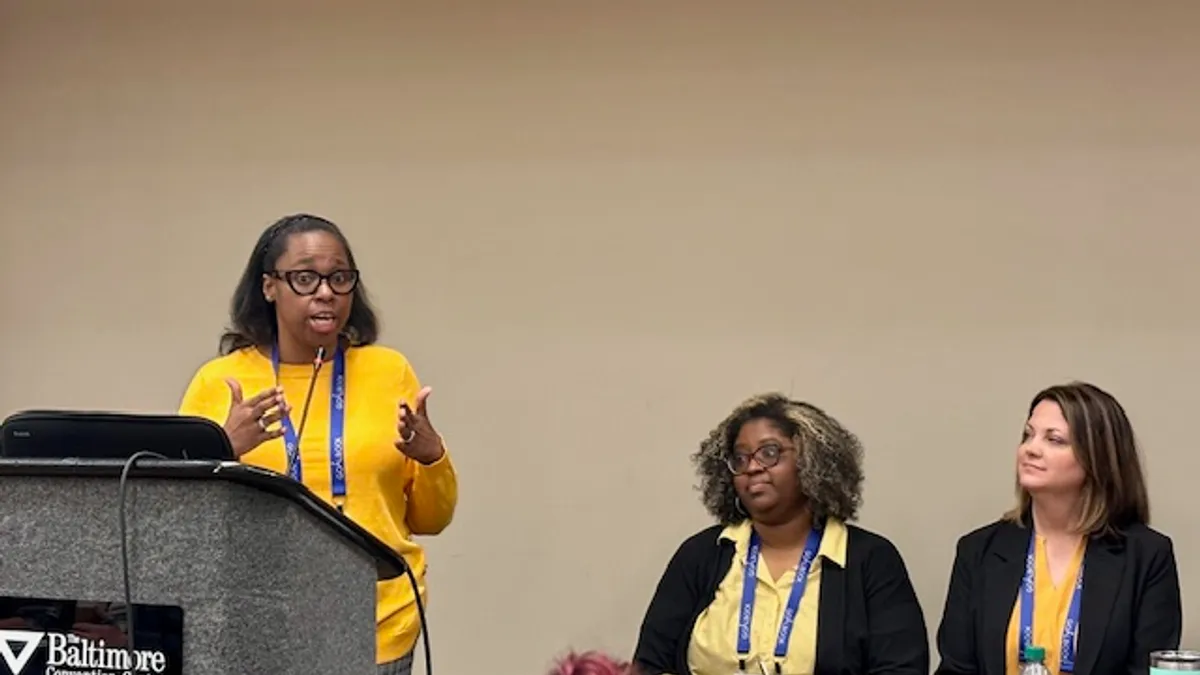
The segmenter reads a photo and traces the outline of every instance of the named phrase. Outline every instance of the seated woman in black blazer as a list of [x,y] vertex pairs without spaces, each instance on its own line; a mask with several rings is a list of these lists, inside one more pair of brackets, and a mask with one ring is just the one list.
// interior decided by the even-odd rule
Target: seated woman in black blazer
[[821,410],[778,394],[748,399],[712,432],[693,458],[699,470],[704,505],[719,522],[684,541],[666,568],[644,619],[634,659],[634,672],[644,675],[733,675],[738,672],[773,675],[853,673],[928,675],[929,661],[926,625],[902,558],[888,539],[847,524],[861,505],[862,449],[857,438]]
[[1171,539],[1149,528],[1148,499],[1132,427],[1121,405],[1107,392],[1084,382],[1046,388],[1032,399],[1016,459],[1018,506],[1001,520],[960,538],[937,640],[941,658],[937,673],[949,675],[1016,675],[1026,646],[1043,647],[1049,671],[1087,675],[1125,675],[1148,672],[1148,655],[1155,650],[1178,648],[1182,612],[1178,577]]

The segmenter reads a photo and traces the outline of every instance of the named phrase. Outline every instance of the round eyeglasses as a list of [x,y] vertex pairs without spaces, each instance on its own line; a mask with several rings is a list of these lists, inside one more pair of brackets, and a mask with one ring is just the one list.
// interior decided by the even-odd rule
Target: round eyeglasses
[[359,270],[349,269],[336,270],[328,274],[322,274],[314,270],[300,269],[301,270],[271,271],[270,276],[286,281],[289,287],[298,295],[307,296],[315,294],[323,283],[327,283],[330,290],[336,295],[347,295],[353,292],[359,283]]
[[751,461],[757,461],[762,468],[767,469],[774,467],[779,463],[786,449],[778,445],[768,444],[760,447],[751,453],[745,453],[735,452],[726,458],[727,467],[735,475],[745,474],[749,469]]

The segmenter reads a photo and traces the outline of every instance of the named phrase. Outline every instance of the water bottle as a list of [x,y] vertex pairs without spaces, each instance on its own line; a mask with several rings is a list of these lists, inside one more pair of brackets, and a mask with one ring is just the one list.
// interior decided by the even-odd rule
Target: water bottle
[[1149,656],[1149,671],[1151,675],[1184,675],[1189,672],[1194,673],[1200,673],[1200,651],[1186,650],[1165,650],[1152,652]]
[[1052,675],[1045,664],[1045,648],[1031,645],[1026,647],[1023,656],[1023,661],[1020,668],[1020,675]]

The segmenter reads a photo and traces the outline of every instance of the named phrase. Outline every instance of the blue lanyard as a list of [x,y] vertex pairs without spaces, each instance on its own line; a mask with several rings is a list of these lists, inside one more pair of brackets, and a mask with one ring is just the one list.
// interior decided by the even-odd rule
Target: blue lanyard
[[[791,634],[800,603],[805,591],[809,572],[818,552],[823,534],[823,530],[815,527],[809,533],[803,553],[796,571],[790,595],[783,614],[777,639],[774,654],[777,660],[782,660],[787,654]],[[745,672],[745,660],[751,651],[750,632],[754,605],[758,563],[761,551],[761,542],[757,533],[752,531],[743,574],[743,592],[738,625],[737,649],[740,659],[740,669]]]
[[[341,508],[346,496],[345,437],[345,412],[346,392],[345,351],[339,346],[334,352],[330,407],[330,471],[333,497],[336,505]],[[288,474],[295,481],[302,482],[301,458],[297,435],[289,415],[284,415],[281,421],[284,442],[287,455]],[[279,376],[280,360],[277,344],[272,351],[272,364],[277,381]]]
[[[1023,662],[1026,648],[1033,644],[1034,586],[1036,555],[1036,534],[1031,534],[1026,558],[1025,569],[1020,595],[1020,641],[1018,659]],[[1074,673],[1076,645],[1079,626],[1081,600],[1083,584],[1083,566],[1082,560],[1075,582],[1060,644],[1060,672]]]

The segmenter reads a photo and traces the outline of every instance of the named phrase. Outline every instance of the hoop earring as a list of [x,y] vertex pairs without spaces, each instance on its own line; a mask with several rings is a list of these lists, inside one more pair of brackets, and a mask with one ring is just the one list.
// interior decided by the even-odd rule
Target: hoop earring
[[735,498],[735,508],[738,513],[748,518],[749,516],[748,512],[740,500],[740,498]]

